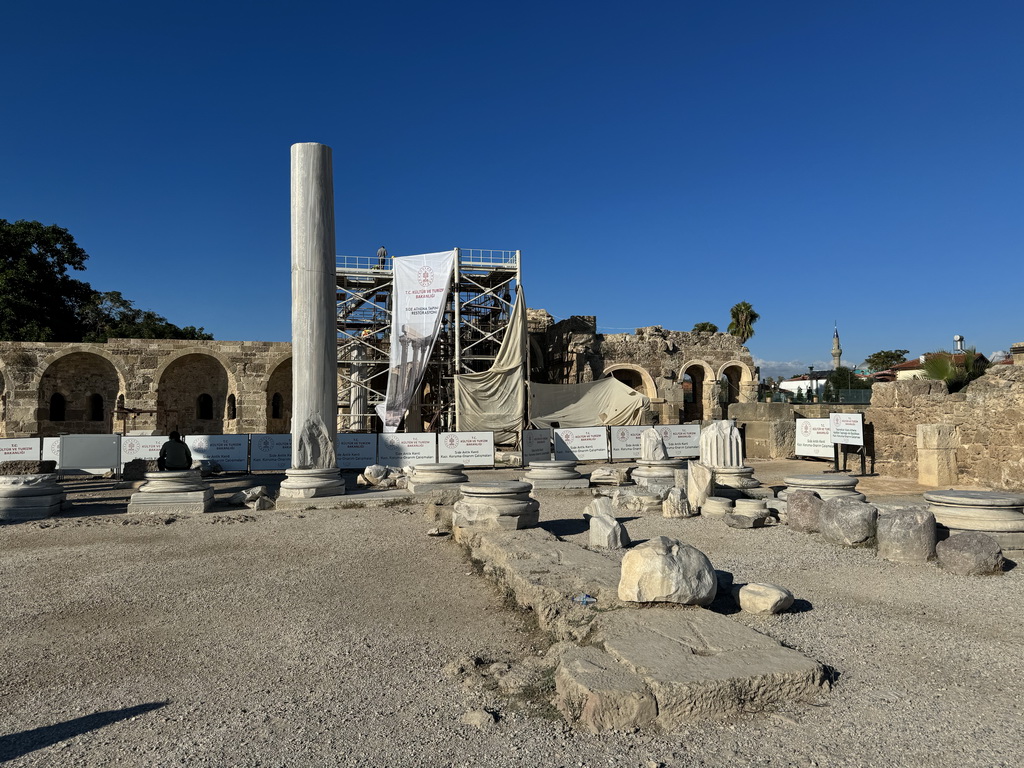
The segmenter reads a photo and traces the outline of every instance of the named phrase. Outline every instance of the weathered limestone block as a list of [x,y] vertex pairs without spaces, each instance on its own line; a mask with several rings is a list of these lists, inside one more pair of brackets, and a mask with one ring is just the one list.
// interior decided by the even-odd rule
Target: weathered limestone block
[[671,488],[662,504],[662,516],[668,518],[688,518],[694,516],[686,498],[683,490],[679,488]]
[[868,546],[874,544],[876,533],[877,508],[869,504],[846,497],[837,497],[823,501],[820,513],[820,532],[825,539],[836,545],[850,547]]
[[806,490],[795,490],[789,494],[785,502],[787,506],[786,511],[786,523],[795,530],[806,533],[813,533],[819,531],[822,500],[816,493]]
[[68,507],[66,496],[58,483],[56,474],[41,474],[13,475],[0,476],[0,521],[9,522],[44,519]]
[[917,448],[929,450],[956,450],[959,446],[956,429],[953,425],[941,424],[917,424]]
[[917,452],[918,468],[918,475],[917,482],[922,485],[937,487],[949,487],[955,485],[959,482],[959,468],[955,450],[936,450],[919,448]]
[[726,497],[710,496],[706,498],[701,510],[702,516],[719,518],[732,513],[734,506],[733,500]]
[[763,512],[735,512],[725,515],[723,519],[728,527],[739,529],[751,529],[762,528],[766,526],[768,521],[768,512],[766,508]]
[[203,481],[198,470],[154,472],[146,473],[146,481],[131,497],[126,511],[130,514],[151,514],[156,515],[179,514],[201,514],[207,512],[213,503],[214,492],[211,486]]
[[611,501],[606,497],[597,497],[587,507],[584,514],[589,520],[589,546],[593,548],[614,549],[621,549],[629,546],[630,540],[624,527],[617,521],[612,512]]
[[[408,480],[407,488],[412,493],[430,493],[439,486],[469,482],[468,477],[464,472],[465,466],[460,463],[428,463],[415,466]],[[377,485],[382,485],[379,480]]]
[[717,589],[717,581],[713,567],[705,554],[693,547],[665,536],[658,536],[630,550],[623,558],[618,593],[619,599],[634,602],[667,602],[706,606],[714,600]]
[[691,460],[688,464],[687,499],[692,510],[701,511],[705,501],[712,493],[714,486],[714,474],[712,469],[698,462]]
[[904,509],[898,509],[879,513],[876,522],[876,529],[878,556],[890,561],[909,563],[923,563],[934,557],[936,548],[936,524],[934,515],[921,505]]
[[751,613],[776,614],[788,610],[794,604],[794,595],[787,589],[777,585],[766,583],[751,583],[744,585],[734,585],[731,592],[737,604],[743,611]]
[[509,529],[518,529],[535,527],[539,520],[539,502],[529,496],[532,486],[528,483],[514,482],[485,482],[461,484],[461,498],[454,506],[453,525],[461,527],[475,525],[479,525]]
[[527,472],[520,478],[524,482],[528,482],[536,489],[558,489],[585,488],[589,487],[590,482],[577,471],[577,461],[550,460],[529,463]]
[[650,726],[657,718],[657,706],[654,696],[641,678],[607,654],[593,647],[570,647],[561,655],[555,675],[556,706],[569,721],[592,733],[639,728]]
[[623,485],[630,482],[630,468],[622,466],[608,466],[604,467],[598,467],[591,471],[590,482],[596,485]]
[[1004,562],[1001,549],[996,541],[991,537],[978,532],[957,533],[936,545],[936,555],[941,568],[955,574],[964,576],[997,574],[1002,573]]

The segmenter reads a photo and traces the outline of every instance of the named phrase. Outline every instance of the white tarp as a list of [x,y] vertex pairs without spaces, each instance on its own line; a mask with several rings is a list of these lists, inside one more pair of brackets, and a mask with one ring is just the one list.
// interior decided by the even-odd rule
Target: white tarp
[[396,432],[419,387],[439,331],[444,309],[447,304],[456,252],[451,251],[393,258],[394,278],[394,295],[391,335],[390,366],[385,403],[377,408],[387,433]]
[[459,431],[492,431],[496,442],[500,444],[512,443],[524,425],[526,410],[524,371],[527,343],[525,301],[521,287],[519,287],[507,329],[498,354],[489,370],[483,372],[455,375],[455,387],[457,423]]
[[649,407],[650,399],[611,376],[593,382],[569,385],[551,385],[532,383],[530,387],[531,399],[531,421],[535,427],[550,427],[555,423],[564,428],[592,426],[596,424],[612,426],[641,424],[643,411]]

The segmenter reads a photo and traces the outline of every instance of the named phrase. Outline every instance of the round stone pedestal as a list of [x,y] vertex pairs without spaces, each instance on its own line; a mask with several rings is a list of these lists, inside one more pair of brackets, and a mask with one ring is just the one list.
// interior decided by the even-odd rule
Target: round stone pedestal
[[214,493],[211,486],[202,479],[199,469],[179,471],[151,472],[145,473],[145,483],[131,496],[127,511],[131,514],[201,514],[207,511],[213,502]]
[[550,460],[546,461],[529,462],[527,471],[521,479],[538,489],[554,489],[585,488],[589,487],[589,481],[576,470],[577,461],[562,461]]
[[976,531],[991,536],[1005,549],[1024,549],[1024,495],[997,492],[941,490],[926,492],[923,496],[938,525],[954,531]]
[[754,472],[754,468],[742,466],[737,467],[713,467],[714,477],[716,485],[737,490],[753,488],[759,487],[760,483],[753,476]]
[[408,490],[414,493],[429,492],[442,485],[462,483],[468,482],[468,476],[464,473],[465,465],[458,463],[428,463],[414,466],[408,482]]
[[710,496],[705,501],[700,510],[702,516],[709,517],[720,517],[732,512],[734,508],[733,500],[725,497]]
[[539,520],[539,502],[529,496],[532,487],[528,482],[492,482],[466,483],[460,487],[461,499],[455,503],[453,525],[461,527],[479,525],[512,529],[535,527]]
[[337,468],[309,469],[288,468],[286,472],[286,479],[281,483],[279,499],[284,500],[297,500],[344,495],[345,491],[344,482]]
[[42,519],[49,517],[67,506],[64,492],[57,482],[57,474],[36,474],[0,476],[0,521],[11,522]]
[[672,458],[660,460],[641,460],[631,474],[634,483],[642,488],[652,484],[670,487],[675,485],[675,470],[684,468],[687,460],[679,458]]
[[785,500],[793,490],[806,490],[815,493],[824,500],[841,496],[849,496],[860,501],[865,501],[867,497],[856,491],[858,479],[840,474],[832,474],[830,475],[802,475],[786,477],[782,480],[788,487],[779,493],[779,498]]

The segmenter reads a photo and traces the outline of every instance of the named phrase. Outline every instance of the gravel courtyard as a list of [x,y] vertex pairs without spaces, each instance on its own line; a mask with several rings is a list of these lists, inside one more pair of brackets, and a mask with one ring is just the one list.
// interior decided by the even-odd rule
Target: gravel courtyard
[[[714,607],[834,669],[833,689],[811,702],[738,718],[696,722],[683,734],[627,733],[592,735],[573,731],[546,708],[543,687],[529,700],[454,673],[453,662],[473,657],[485,665],[521,664],[544,654],[548,644],[524,613],[511,609],[450,539],[426,536],[432,525],[416,503],[360,506],[352,495],[333,510],[252,512],[241,508],[170,521],[121,514],[129,492],[92,479],[68,484],[75,511],[51,520],[0,527],[0,659],[0,762],[21,766],[740,766],[1017,766],[1024,755],[1022,715],[1024,568],[987,578],[961,578],[928,566],[897,565],[879,560],[868,550],[842,550],[784,527],[738,531],[708,519],[636,518],[625,523],[634,541],[666,533],[706,551],[716,569],[732,572],[737,582],[767,580],[788,586],[800,601],[791,613],[764,617],[737,613],[722,599]],[[861,485],[872,501],[914,497],[921,490],[909,482],[868,478]],[[541,523],[579,518],[588,496],[544,500]],[[753,463],[762,482],[775,483],[785,474],[820,472],[821,463]],[[280,482],[280,476],[216,479],[218,500],[244,485]],[[484,708],[496,715],[494,724],[465,725],[463,715]],[[476,473],[473,477],[512,476],[508,470]],[[557,528],[571,539],[573,525]]]

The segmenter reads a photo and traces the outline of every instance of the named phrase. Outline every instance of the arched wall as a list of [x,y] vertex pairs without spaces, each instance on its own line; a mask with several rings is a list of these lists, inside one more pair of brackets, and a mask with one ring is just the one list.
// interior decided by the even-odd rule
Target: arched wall
[[[165,435],[175,429],[183,434],[224,434],[227,397],[231,387],[231,378],[221,359],[204,351],[188,353],[176,356],[161,368],[160,376],[156,379],[157,393],[157,430]],[[198,397],[204,394],[210,395],[213,402],[213,419],[200,419],[197,410]]]
[[[264,386],[264,403],[266,423],[266,429],[267,433],[280,434],[289,433],[291,428],[292,396],[292,358],[288,356],[281,360],[272,368]],[[282,395],[282,414],[280,418],[273,418],[272,402],[275,392]]]
[[641,366],[629,364],[620,363],[610,365],[604,368],[604,374],[609,376],[613,375],[615,371],[630,371],[639,374],[643,385],[644,393],[647,397],[653,400],[658,397],[658,393],[656,384],[653,378],[647,370]]
[[[118,395],[123,391],[125,378],[116,361],[91,349],[85,351],[79,347],[66,350],[47,358],[40,367],[40,373],[36,390],[38,431],[41,436],[55,436],[65,434],[110,433],[113,426],[113,411],[116,406]],[[52,421],[50,411],[50,403],[55,394],[61,395],[65,402],[64,420]],[[97,395],[102,399],[102,419],[92,419],[92,398]]]

